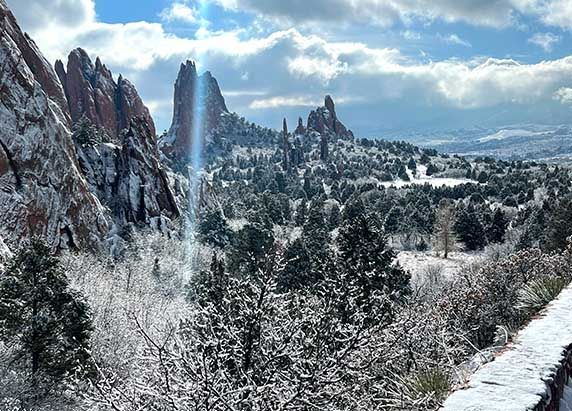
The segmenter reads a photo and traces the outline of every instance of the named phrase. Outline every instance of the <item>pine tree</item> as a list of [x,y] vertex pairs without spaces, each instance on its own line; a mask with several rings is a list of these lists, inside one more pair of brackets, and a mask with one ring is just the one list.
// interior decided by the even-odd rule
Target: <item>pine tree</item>
[[505,214],[499,206],[494,212],[491,224],[488,229],[488,233],[487,235],[489,242],[494,243],[502,243],[508,226],[508,220]]
[[457,217],[454,227],[457,237],[464,245],[466,250],[471,251],[482,249],[486,243],[486,236],[484,228],[476,211],[472,205],[469,205],[466,209],[462,209],[456,213]]
[[331,206],[329,216],[329,228],[332,230],[338,227],[341,221],[342,217],[341,213],[340,208],[337,203],[335,203]]
[[329,156],[328,147],[328,139],[327,134],[323,133],[320,138],[320,159],[324,162],[328,160],[328,154]]
[[545,245],[546,235],[546,229],[547,221],[544,208],[533,206],[524,210],[527,215],[522,223],[523,230],[521,235],[517,244],[517,249],[522,250],[528,248],[538,248]]
[[228,268],[233,273],[248,276],[254,275],[261,267],[264,261],[266,254],[272,249],[274,242],[274,236],[268,225],[261,221],[254,220],[247,224],[234,236],[234,240],[231,249],[228,254]]
[[304,225],[302,237],[308,251],[312,265],[312,270],[320,271],[331,257],[329,251],[329,233],[326,222],[324,212],[324,202],[320,199],[316,199],[311,202],[307,219]]
[[289,245],[284,253],[285,265],[284,269],[280,274],[277,286],[280,291],[289,291],[314,286],[322,277],[312,269],[309,253],[302,239],[298,238]]
[[403,223],[404,213],[403,209],[397,205],[392,207],[389,211],[385,217],[384,225],[385,231],[389,234],[397,234],[401,229]]
[[548,220],[548,224],[546,236],[546,242],[544,248],[549,251],[558,251],[563,250],[567,247],[568,240],[572,235],[572,198],[565,198],[560,201],[557,206],[551,214]]
[[445,199],[440,201],[435,223],[434,228],[434,237],[435,247],[437,251],[442,251],[444,259],[447,259],[449,254],[456,246],[456,241],[457,241],[454,229],[455,221],[455,211],[453,206],[449,200]]
[[[338,308],[345,321],[350,321],[358,311],[365,316],[366,323],[384,322],[391,318],[392,312],[392,305],[402,301],[409,292],[409,274],[393,263],[395,258],[394,252],[387,248],[385,234],[377,218],[364,212],[353,214],[345,219],[339,231],[338,240],[339,255],[338,260],[338,269],[330,280],[335,285],[334,289],[341,294]],[[355,203],[354,208],[359,209],[359,205]],[[362,202],[357,198],[356,203]]]
[[189,294],[189,300],[197,302],[199,305],[204,306],[210,303],[216,305],[220,305],[223,301],[224,295],[227,287],[228,277],[225,271],[224,261],[218,257],[215,252],[212,258],[209,270],[199,273],[199,275],[194,278],[190,285]]
[[302,199],[302,200],[296,209],[295,220],[296,225],[300,226],[304,226],[307,216],[307,203],[305,199]]
[[408,162],[407,167],[410,170],[415,174],[417,171],[417,165],[414,159],[411,157]]
[[30,374],[35,399],[42,397],[45,389],[61,382],[73,373],[81,369],[89,371],[89,340],[92,329],[89,308],[80,294],[70,288],[67,279],[60,266],[58,259],[51,255],[49,247],[39,240],[33,240],[30,244],[25,246],[8,262],[7,267],[0,277],[0,338],[8,345],[16,347],[13,365],[18,364]]
[[199,237],[202,241],[215,247],[222,248],[229,244],[232,232],[229,227],[220,209],[216,208],[207,211],[199,223],[198,230]]
[[432,163],[430,163],[427,165],[426,174],[428,176],[434,175],[434,174],[439,172],[440,171],[439,168]]

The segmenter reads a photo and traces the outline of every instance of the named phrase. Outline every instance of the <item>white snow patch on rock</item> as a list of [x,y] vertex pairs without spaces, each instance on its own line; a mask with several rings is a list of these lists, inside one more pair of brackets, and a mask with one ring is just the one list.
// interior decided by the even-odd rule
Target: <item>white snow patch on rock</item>
[[572,286],[566,289],[541,313],[542,317],[533,320],[519,333],[515,339],[496,360],[485,365],[472,376],[467,389],[455,391],[444,403],[442,411],[520,411],[534,409],[545,398],[549,397],[550,393],[547,383],[554,377],[572,341],[572,322],[570,318],[572,310]]

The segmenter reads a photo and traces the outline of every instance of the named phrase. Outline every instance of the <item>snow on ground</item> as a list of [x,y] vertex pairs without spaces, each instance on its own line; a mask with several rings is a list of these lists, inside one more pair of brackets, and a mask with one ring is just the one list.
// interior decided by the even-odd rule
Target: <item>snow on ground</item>
[[455,252],[450,253],[447,259],[440,258],[433,252],[405,251],[400,251],[396,257],[400,265],[411,273],[413,282],[425,276],[429,270],[439,270],[441,274],[446,278],[451,278],[456,275],[460,268],[478,261],[482,258],[482,254],[477,253]]
[[401,188],[410,185],[418,185],[429,184],[434,187],[439,187],[443,186],[452,187],[467,183],[476,183],[475,181],[463,178],[450,178],[427,176],[426,171],[427,171],[427,167],[423,165],[417,165],[417,173],[414,174],[411,169],[406,170],[409,177],[410,181],[401,180],[381,182],[382,185],[387,188],[390,187]]
[[486,364],[472,376],[467,389],[459,390],[450,395],[442,407],[442,411],[519,411],[535,409],[543,397],[548,397],[547,384],[554,377],[558,367],[566,354],[567,348],[572,342],[572,322],[569,317],[572,310],[572,286],[570,286],[535,319],[528,324],[494,361]]

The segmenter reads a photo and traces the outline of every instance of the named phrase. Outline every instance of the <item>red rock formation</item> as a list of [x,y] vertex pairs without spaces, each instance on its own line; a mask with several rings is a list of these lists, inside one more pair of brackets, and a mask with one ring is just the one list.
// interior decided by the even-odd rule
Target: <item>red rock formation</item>
[[[43,90],[52,101],[56,103],[67,120],[68,116],[66,100],[61,86],[54,72],[33,41],[27,34],[23,33],[17,23],[15,18],[3,0],[0,5],[0,19],[3,21],[1,26],[3,38],[6,38],[6,43],[2,44],[3,49],[8,52],[10,47],[18,50],[18,56],[23,59],[29,70],[33,75],[35,80],[41,85]],[[16,57],[12,54],[11,58]]]
[[155,134],[155,126],[148,110],[144,105],[133,85],[121,76],[116,84],[109,69],[97,58],[94,66],[91,60],[85,51],[79,48],[72,51],[68,56],[67,71],[60,60],[56,62],[55,69],[64,88],[72,121],[75,124],[84,116],[99,128],[103,130],[113,139],[117,139],[122,131],[127,128],[135,117],[140,117],[145,119],[153,135]]
[[[216,80],[209,71],[198,77],[195,63],[190,60],[181,65],[174,89],[174,108],[172,124],[168,133],[161,143],[161,148],[165,154],[172,158],[185,161],[189,158],[189,153],[195,133],[200,133],[203,143],[209,140],[212,131],[220,125],[221,115],[229,112]],[[195,124],[199,120],[202,124]]]
[[156,132],[154,123],[148,109],[147,109],[134,86],[126,79],[119,75],[117,86],[117,107],[118,113],[119,131],[124,130],[129,128],[133,120],[136,119],[142,120],[148,128],[150,138],[155,139]]
[[54,248],[77,247],[98,247],[108,230],[108,222],[103,208],[97,199],[90,191],[78,168],[75,150],[68,125],[70,119],[63,91],[56,74],[31,40],[22,33],[14,17],[5,4],[4,0],[0,0],[0,59],[2,66],[0,81],[0,161],[0,235],[9,245],[16,246],[22,238],[37,235],[47,238]]
[[334,103],[331,97],[329,95],[325,97],[324,106],[312,111],[309,116],[307,126],[308,131],[314,131],[322,135],[326,134],[335,138],[350,139],[354,138],[353,133],[342,124],[337,117]]

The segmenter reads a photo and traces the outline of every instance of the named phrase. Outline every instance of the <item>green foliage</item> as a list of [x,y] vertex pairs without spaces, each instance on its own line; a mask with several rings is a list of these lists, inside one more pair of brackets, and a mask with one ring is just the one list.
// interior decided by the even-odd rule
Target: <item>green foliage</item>
[[544,248],[549,251],[560,251],[566,249],[568,238],[572,236],[572,199],[568,198],[564,199],[560,200],[555,209],[548,219],[547,236],[545,246]]
[[487,231],[487,237],[490,243],[499,243],[503,242],[504,238],[508,225],[508,220],[505,214],[501,208],[497,208],[494,213],[491,223]]
[[234,237],[233,243],[228,255],[228,259],[229,269],[234,272],[240,272],[248,276],[256,272],[261,266],[267,253],[272,249],[274,242],[274,238],[272,232],[264,224],[255,221],[244,226]]
[[312,266],[312,270],[321,271],[331,258],[329,250],[329,242],[330,238],[328,228],[325,217],[324,208],[324,202],[320,199],[316,199],[311,202],[307,218],[303,227],[302,239],[308,251]]
[[429,397],[438,403],[445,399],[450,389],[450,383],[449,376],[444,372],[438,369],[427,370],[429,371],[420,372],[408,381],[408,388],[414,398],[425,398]]
[[[392,314],[392,304],[402,302],[410,292],[409,283],[410,275],[399,266],[393,263],[395,256],[394,252],[386,247],[386,241],[383,229],[378,225],[378,219],[364,213],[359,213],[346,218],[340,228],[337,241],[339,250],[338,263],[338,269],[328,279],[340,293],[341,300],[338,308],[343,318],[347,320],[355,315],[355,311],[364,313],[366,322],[373,321],[385,322]],[[355,200],[359,203],[353,206],[359,208],[360,200]]]
[[339,226],[341,222],[342,216],[340,209],[340,208],[337,203],[335,203],[330,207],[329,219],[328,224],[329,222],[329,227],[330,229],[334,229]]
[[482,249],[486,244],[486,236],[484,227],[477,212],[471,204],[467,209],[463,209],[457,212],[457,216],[454,228],[458,238],[464,245],[466,250],[471,251]]
[[[89,344],[92,327],[89,308],[81,296],[75,291],[71,290],[57,258],[53,257],[48,246],[38,240],[34,240],[23,248],[8,262],[7,267],[0,277],[0,337],[3,342],[16,348],[12,366],[22,368],[29,377],[34,392],[32,396],[35,400],[47,394],[58,384],[79,371],[89,371]],[[24,403],[31,398],[23,398]]]
[[278,289],[282,291],[288,291],[315,286],[322,278],[321,273],[312,269],[312,266],[309,253],[303,240],[298,238],[288,246],[285,252],[285,267],[278,279]]
[[518,299],[517,308],[525,312],[530,315],[535,314],[543,308],[550,302],[555,299],[558,295],[569,283],[569,279],[560,277],[556,277],[552,278],[545,278],[534,281],[529,284],[525,284],[521,291]]
[[219,248],[223,248],[229,244],[230,244],[232,232],[229,228],[227,222],[219,208],[212,210],[208,210],[203,217],[202,217],[198,226],[198,232],[201,240],[206,243]]
[[94,125],[91,122],[88,118],[84,116],[75,124],[72,136],[73,140],[78,144],[83,147],[88,146],[94,146],[100,143],[109,141],[104,132],[100,130]]
[[525,293],[534,296],[528,306],[541,306],[554,297],[562,281],[569,282],[572,277],[571,257],[568,251],[560,255],[546,254],[537,249],[530,249],[521,251],[504,259],[490,263],[476,270],[465,270],[459,280],[452,284],[439,303],[441,316],[445,318],[453,329],[464,330],[465,336],[470,343],[478,348],[487,347],[494,341],[498,325],[517,330],[533,313],[520,308],[523,303],[523,291],[535,284],[546,284],[542,286],[532,286],[533,292]]

